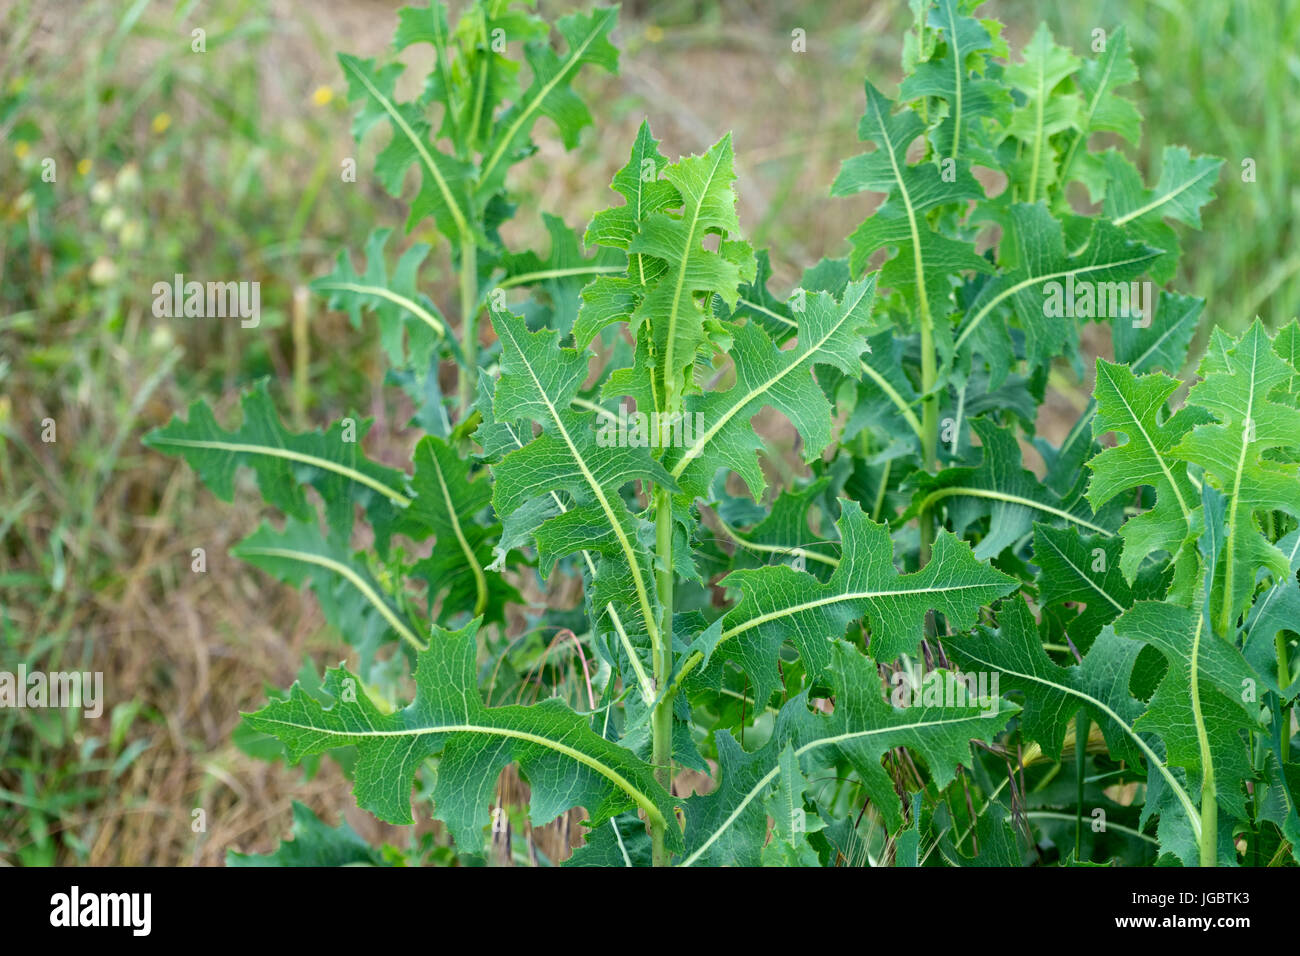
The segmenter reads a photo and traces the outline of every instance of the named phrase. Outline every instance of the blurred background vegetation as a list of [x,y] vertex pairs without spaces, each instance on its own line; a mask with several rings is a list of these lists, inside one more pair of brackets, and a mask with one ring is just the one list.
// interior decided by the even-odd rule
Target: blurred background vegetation
[[[217,504],[188,468],[141,448],[139,437],[199,396],[219,397],[228,412],[241,385],[272,375],[282,410],[306,427],[358,408],[377,419],[366,451],[397,466],[406,458],[402,397],[380,387],[384,365],[373,327],[354,328],[305,294],[305,284],[376,225],[402,226],[405,210],[368,179],[374,144],[354,145],[335,50],[383,57],[400,3],[393,0],[0,1],[0,669],[103,670],[108,706],[97,721],[70,710],[0,710],[0,860],[11,864],[219,864],[228,848],[265,851],[289,828],[291,796],[373,838],[384,829],[355,808],[339,767],[261,762],[262,744],[238,733],[238,716],[299,673],[304,655],[333,664],[341,647],[310,600],[225,555],[262,517],[259,495]],[[735,130],[741,223],[757,247],[771,247],[776,289],[788,288],[808,263],[847,252],[845,237],[871,209],[872,199],[831,201],[827,192],[841,159],[860,151],[855,134],[865,76],[892,93],[911,13],[906,2],[802,3],[668,0],[627,4],[620,18],[621,76],[581,79],[597,125],[570,154],[539,129],[540,160],[525,165],[516,189],[526,199],[506,238],[513,247],[546,247],[540,209],[557,213],[576,229],[608,202],[606,187],[644,116],[671,155],[701,151],[727,129]],[[1300,313],[1300,164],[1293,137],[1300,124],[1300,2],[1296,0],[1081,0],[1063,5],[992,0],[982,13],[1003,20],[1015,50],[1044,18],[1061,42],[1088,56],[1092,30],[1126,25],[1142,79],[1136,89],[1147,136],[1135,158],[1149,177],[1166,142],[1228,160],[1202,231],[1188,233],[1177,288],[1208,298],[1204,322],[1238,330],[1257,313],[1274,326]],[[255,331],[231,321],[155,319],[151,287],[174,276],[261,282],[262,323]],[[456,278],[429,266],[421,281],[437,303],[451,303]],[[1054,402],[1081,405],[1089,387],[1063,368]],[[412,59],[403,95],[414,95],[427,64]],[[191,573],[191,548],[206,548],[208,573]],[[791,54],[791,29],[807,31],[807,53]],[[357,183],[339,178],[343,158],[357,158]],[[193,28],[206,30],[206,53],[191,52]],[[43,419],[55,419],[57,441],[41,441]],[[540,3],[552,20],[574,3]],[[1242,182],[1242,160],[1254,160],[1256,181]],[[193,809],[204,808],[206,828],[195,833]]]

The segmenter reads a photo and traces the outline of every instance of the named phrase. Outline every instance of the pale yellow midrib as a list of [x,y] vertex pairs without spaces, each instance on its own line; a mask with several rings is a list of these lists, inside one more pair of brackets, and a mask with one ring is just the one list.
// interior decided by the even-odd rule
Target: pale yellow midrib
[[[894,148],[878,103],[873,99],[872,104],[890,162],[907,214],[913,247],[914,267],[916,271],[917,299],[921,319],[922,359],[923,364],[933,359],[933,350],[929,341],[933,335],[933,322],[928,301],[919,229],[913,204],[899,168]],[[927,381],[926,388],[931,386]],[[926,439],[922,436],[923,445]]]
[[1199,650],[1204,627],[1204,615],[1196,614],[1197,621],[1190,659],[1189,687],[1193,712],[1193,717],[1202,765],[1203,792],[1207,783],[1212,785],[1214,777],[1212,757],[1199,694]]
[[1172,473],[1166,464],[1162,455],[1136,413],[1107,369],[1106,374],[1116,394],[1124,406],[1135,426],[1150,449],[1167,481],[1174,492],[1185,521],[1190,523],[1191,513],[1179,489]]
[[527,273],[522,273],[507,277],[497,283],[497,288],[503,289],[532,283],[552,278],[560,278],[579,275],[598,275],[613,274],[625,271],[622,266],[610,266],[588,265],[550,269]]
[[240,545],[238,549],[241,555],[256,555],[285,558],[324,567],[343,577],[356,588],[379,612],[394,630],[405,640],[419,650],[424,650],[425,646],[414,634],[392,611],[372,587],[350,567],[332,559],[309,552],[285,548],[266,547],[257,545]]
[[1114,535],[1104,528],[1061,509],[1024,497],[994,490],[957,486],[951,486],[939,489],[926,496],[918,510],[923,510],[931,504],[948,497],[974,497],[1001,501],[1031,508],[1055,515],[1080,526],[1085,527],[1108,538]]
[[757,616],[722,632],[717,645],[739,634],[771,621],[828,605],[849,601],[909,595],[945,594],[957,591],[971,590],[992,587],[990,583],[977,583],[910,589],[896,589],[877,591],[847,592],[784,608]]
[[257,454],[295,461],[335,473],[379,492],[399,506],[404,508],[410,505],[410,499],[383,483],[359,471],[329,460],[278,446],[260,445],[213,440],[185,439],[163,436],[155,436],[149,440],[155,445],[169,445],[227,451],[232,453]]
[[663,823],[663,816],[653,800],[616,770],[597,759],[574,748],[537,734],[511,729],[472,724],[453,724],[384,731],[371,729],[363,731],[343,730],[316,727],[278,718],[259,717],[259,723],[268,724],[326,735],[354,738],[421,736],[427,734],[454,733],[477,733],[507,737],[526,741],[553,750],[589,767],[613,783],[629,796],[657,823]]
[[1037,180],[1042,149],[1043,133],[1043,125],[1045,93],[1044,89],[1045,79],[1045,67],[1046,55],[1039,60],[1037,100],[1036,105],[1036,122],[1033,155],[1029,188],[1029,202],[1034,204],[1037,194]]
[[1045,538],[1047,542],[1052,548],[1071,568],[1082,579],[1092,588],[1104,597],[1119,611],[1122,613],[1127,609],[1112,597],[1108,592],[1097,584],[1062,551],[1050,538]]
[[445,327],[430,313],[413,300],[392,291],[382,286],[344,282],[318,282],[314,287],[319,290],[346,291],[362,294],[379,296],[395,303],[419,318],[432,328],[440,336],[445,336]]
[[1154,258],[1155,254],[1143,254],[1132,258],[1113,262],[1096,263],[1037,276],[1031,276],[1019,282],[993,297],[972,319],[958,337],[954,346],[954,351],[958,350],[974,330],[991,311],[1004,301],[1024,289],[1038,284],[1072,275],[1078,275],[1093,271],[1138,263]]
[[[840,562],[838,558],[818,553],[798,546],[790,547],[760,543],[748,540],[739,533],[715,513],[715,517],[727,535],[743,547],[752,550],[765,553],[791,554],[796,556],[800,556],[826,564],[832,567],[838,567]],[[830,545],[834,542],[824,542]]]
[[955,161],[959,152],[964,87],[963,80],[963,62],[965,54],[960,48],[957,42],[957,31],[955,21],[955,6],[948,9],[949,33],[954,59],[955,103],[954,108],[954,133],[952,157]]

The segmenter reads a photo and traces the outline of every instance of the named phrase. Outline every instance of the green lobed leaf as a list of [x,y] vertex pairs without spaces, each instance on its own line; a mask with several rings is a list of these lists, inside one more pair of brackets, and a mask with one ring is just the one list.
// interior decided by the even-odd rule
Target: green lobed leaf
[[559,331],[563,337],[569,334],[579,313],[583,287],[589,282],[593,273],[621,269],[622,257],[601,249],[593,259],[584,256],[576,234],[558,217],[543,212],[542,219],[551,240],[549,255],[544,259],[532,251],[507,254],[501,262],[506,273],[497,288],[523,285],[542,290],[549,301],[550,308],[544,324]]
[[414,450],[414,472],[409,483],[416,495],[404,518],[403,531],[414,530],[416,537],[435,536],[436,544],[429,557],[414,564],[410,575],[428,581],[430,602],[443,594],[442,614],[445,619],[460,613],[501,624],[506,606],[521,599],[516,589],[500,574],[486,571],[493,562],[494,543],[501,535],[501,526],[493,522],[475,519],[489,506],[492,492],[484,475],[475,480],[470,473],[470,462],[460,458],[447,442],[434,436],[424,436]]
[[866,338],[872,309],[875,276],[850,284],[839,302],[826,293],[809,294],[799,317],[797,340],[793,348],[779,349],[756,323],[733,327],[734,343],[731,353],[737,379],[731,388],[688,399],[685,410],[689,420],[698,423],[691,440],[667,451],[664,464],[687,495],[704,496],[716,470],[724,467],[737,473],[757,500],[766,485],[755,454],[763,445],[751,426],[751,420],[764,406],[776,409],[792,422],[803,443],[805,461],[820,455],[830,443],[834,411],[815,381],[815,366],[830,365],[849,375],[858,369],[859,357],[868,348]]
[[233,501],[236,474],[241,465],[254,471],[264,500],[294,519],[305,522],[317,514],[304,495],[303,487],[312,487],[321,495],[331,533],[346,539],[352,527],[354,507],[361,504],[374,530],[377,550],[386,554],[388,540],[411,501],[404,473],[366,460],[360,448],[372,420],[340,419],[323,432],[292,433],[283,426],[270,398],[268,381],[262,379],[241,397],[243,423],[233,431],[220,428],[208,404],[199,399],[190,405],[188,422],[177,417],[143,437],[145,446],[183,457],[220,500]]
[[946,512],[954,532],[961,537],[969,537],[972,522],[987,520],[987,529],[974,550],[975,558],[982,560],[993,558],[1031,533],[1035,521],[1062,521],[1074,527],[1106,535],[1111,532],[1096,522],[1096,516],[1080,500],[1067,507],[1055,493],[1022,465],[1021,451],[1012,430],[981,416],[970,423],[981,442],[981,460],[978,466],[949,468],[934,476],[922,473],[917,476],[912,504],[899,521],[908,520],[940,501],[946,501]]
[[364,274],[356,273],[346,250],[341,251],[334,271],[311,282],[310,289],[326,296],[328,308],[347,312],[354,327],[359,327],[363,311],[373,312],[378,319],[381,343],[393,367],[428,368],[438,342],[447,337],[447,324],[433,301],[418,290],[418,271],[430,248],[424,243],[413,244],[402,256],[391,278],[387,274],[384,251],[391,229],[377,229],[372,232],[366,243],[366,268]]
[[231,550],[231,554],[287,583],[299,586],[309,583],[326,619],[349,643],[358,648],[363,673],[368,676],[377,651],[384,641],[400,638],[415,649],[422,645],[410,620],[391,593],[364,563],[364,555],[354,555],[343,541],[334,536],[324,537],[314,522],[299,522],[289,518],[282,533],[265,523]]
[[1239,819],[1246,816],[1246,781],[1253,779],[1245,731],[1260,729],[1256,717],[1243,702],[1243,693],[1259,680],[1236,648],[1214,636],[1199,609],[1188,609],[1168,602],[1141,601],[1114,622],[1117,636],[1157,648],[1170,666],[1134,729],[1156,733],[1165,744],[1167,764],[1185,769],[1194,785],[1189,790],[1199,800],[1199,783],[1203,768],[1200,733],[1203,729],[1213,763],[1219,804]]
[[[626,249],[630,255],[647,256],[664,262],[664,271],[649,283],[629,322],[634,330],[647,329],[654,349],[653,390],[660,400],[654,409],[669,412],[680,409],[680,400],[694,385],[687,373],[698,351],[706,345],[705,325],[708,314],[695,299],[696,295],[719,296],[734,309],[741,282],[756,277],[752,248],[732,238],[740,229],[735,210],[733,155],[730,133],[701,156],[691,156],[664,167],[662,174],[681,198],[680,213],[667,209],[649,212],[641,221],[639,230]],[[720,237],[717,251],[705,247],[705,238],[714,234]]]
[[[586,230],[584,242],[627,253],[647,216],[681,206],[681,197],[673,183],[661,177],[669,162],[659,151],[647,121],[642,121],[628,163],[615,174],[610,187],[624,198],[624,204],[597,212]],[[626,275],[598,277],[584,289],[574,336],[579,348],[588,345],[598,332],[612,323],[627,320],[635,311],[649,285],[664,273],[666,262],[643,252],[628,255]]]
[[1010,180],[1008,191],[1030,204],[1046,197],[1058,180],[1060,172],[1057,146],[1051,139],[1058,133],[1078,127],[1083,106],[1078,94],[1057,89],[1080,68],[1081,62],[1067,49],[1056,44],[1047,25],[1041,22],[1032,37],[1022,50],[1022,62],[1007,64],[1004,73],[1006,82],[1020,94],[1021,102],[1014,111],[1002,137],[1018,144],[1018,154],[1005,166]]
[[293,839],[282,841],[277,849],[267,854],[246,854],[231,850],[227,850],[226,863],[227,867],[328,867],[362,865],[377,866],[394,865],[369,844],[344,819],[335,827],[327,827],[312,810],[295,799],[292,803],[293,826],[292,831]]
[[386,190],[395,197],[400,196],[408,170],[414,165],[420,170],[420,188],[412,201],[407,223],[408,231],[427,216],[431,216],[442,233],[455,242],[471,235],[470,204],[470,167],[461,160],[448,156],[430,144],[431,129],[420,102],[398,102],[395,97],[396,79],[405,69],[400,63],[378,68],[373,60],[340,53],[338,58],[348,81],[350,100],[359,100],[362,106],[353,123],[353,134],[359,141],[377,122],[386,121],[393,131],[388,144],[376,157],[375,174]]
[[[1101,729],[1112,757],[1137,764],[1144,757],[1148,765],[1148,785],[1152,788],[1143,816],[1161,813],[1161,845],[1175,847],[1183,860],[1194,859],[1200,831],[1199,816],[1185,785],[1186,775],[1169,765],[1161,754],[1165,746],[1157,738],[1147,739],[1133,727],[1147,708],[1129,692],[1133,669],[1144,643],[1119,636],[1110,624],[1102,629],[1081,664],[1063,668],[1052,661],[1041,646],[1035,621],[1023,597],[1017,597],[1003,603],[998,610],[999,631],[978,627],[974,635],[945,645],[952,657],[966,665],[987,668],[999,673],[1001,689],[1022,693],[1021,734],[1038,743],[1047,755],[1059,761],[1067,728],[1080,709]],[[1190,723],[1190,701],[1182,702]]]
[[1171,569],[1157,565],[1145,566],[1131,585],[1121,570],[1122,538],[1087,533],[1077,528],[1034,523],[1034,559],[1040,568],[1038,579],[1040,599],[1044,608],[1061,608],[1070,603],[1078,611],[1068,619],[1067,630],[1075,645],[1086,649],[1101,628],[1133,606],[1136,601],[1159,599],[1167,592]]
[[834,691],[834,709],[829,715],[810,712],[807,692],[789,700],[781,710],[771,737],[764,747],[752,754],[744,752],[727,731],[718,733],[719,781],[711,793],[686,800],[686,854],[680,865],[758,865],[767,825],[765,795],[777,787],[796,793],[804,783],[783,778],[844,762],[856,773],[870,802],[883,816],[891,833],[902,825],[902,809],[892,780],[881,766],[881,757],[892,748],[907,747],[919,755],[939,788],[952,780],[959,766],[971,766],[970,740],[990,742],[1016,710],[1008,701],[970,702],[964,706],[892,706],[883,696],[880,678],[872,663],[843,641],[830,641],[828,646],[826,675]]
[[1165,254],[1150,265],[1152,276],[1157,282],[1164,283],[1173,279],[1180,250],[1177,233],[1165,220],[1171,220],[1197,229],[1201,227],[1200,208],[1214,198],[1213,186],[1218,178],[1223,162],[1221,158],[1205,156],[1193,157],[1185,147],[1169,146],[1164,151],[1159,181],[1153,190],[1146,189],[1135,166],[1115,150],[1106,151],[1098,161],[1105,177],[1103,214],[1133,239],[1163,250]]
[[[1093,316],[1069,315],[1068,289],[1082,281],[1100,299],[1122,301],[1107,290],[1129,292],[1128,282],[1140,276],[1162,251],[1127,239],[1120,229],[1102,220],[1094,221],[1083,247],[1067,255],[1064,226],[1052,216],[1045,203],[1011,205],[1007,225],[1010,235],[1000,246],[1000,257],[1008,264],[1007,270],[985,285],[972,303],[956,344],[959,349],[965,341],[978,333],[975,343],[994,372],[991,385],[998,385],[1009,369],[1009,357],[1015,354],[999,307],[1008,303],[1025,336],[1025,356],[1031,370],[1048,365],[1059,355],[1073,356],[1078,350],[1078,326],[1083,318],[1100,317],[1131,321],[1131,316],[1104,315],[1095,311]],[[1132,309],[1130,294],[1123,297]]]
[[1300,565],[1300,528],[1283,537],[1277,544],[1289,564],[1290,573],[1280,578],[1256,597],[1244,627],[1243,654],[1270,689],[1288,699],[1294,698],[1300,691],[1300,669],[1291,669],[1287,686],[1282,686],[1278,669],[1277,641],[1280,634],[1285,641],[1288,634],[1300,636]]
[[885,202],[850,237],[853,248],[849,263],[854,274],[860,276],[872,254],[887,245],[898,252],[886,262],[880,283],[901,290],[914,302],[923,316],[947,316],[951,276],[965,271],[992,272],[988,261],[976,254],[973,242],[956,239],[933,229],[926,219],[926,213],[942,205],[984,199],[984,192],[964,161],[955,163],[949,175],[933,162],[906,163],[907,146],[925,130],[921,118],[909,108],[893,113],[894,104],[869,82],[865,84],[867,108],[858,128],[859,139],[877,144],[875,151],[845,160],[832,188],[832,195],[845,196],[866,190],[888,193]]
[[1062,163],[1061,179],[1077,179],[1087,184],[1094,201],[1099,201],[1105,194],[1107,186],[1105,173],[1099,170],[1096,155],[1087,151],[1088,138],[1095,132],[1113,132],[1136,147],[1140,139],[1141,114],[1132,101],[1116,93],[1120,89],[1138,81],[1138,71],[1132,59],[1126,29],[1122,24],[1104,38],[1104,48],[1096,57],[1082,61],[1076,76],[1082,100],[1077,124],[1078,130]]
[[609,42],[609,34],[617,24],[617,7],[595,7],[590,14],[574,13],[559,19],[556,25],[567,46],[563,53],[557,52],[546,39],[529,39],[524,46],[525,57],[532,72],[532,81],[521,97],[497,117],[493,126],[490,142],[479,170],[476,197],[481,202],[501,190],[509,163],[513,163],[529,150],[529,133],[537,119],[544,116],[554,122],[566,148],[573,148],[582,129],[591,124],[591,117],[584,103],[570,85],[583,66],[597,66],[611,73],[618,72],[618,50]]
[[1238,342],[1216,329],[1198,371],[1203,379],[1191,388],[1187,402],[1208,411],[1217,421],[1196,424],[1170,453],[1205,470],[1206,477],[1227,499],[1224,553],[1215,583],[1214,628],[1221,635],[1231,634],[1237,618],[1248,608],[1259,570],[1266,570],[1278,581],[1290,574],[1290,565],[1283,553],[1262,534],[1259,515],[1276,509],[1300,520],[1300,465],[1273,460],[1271,451],[1296,447],[1300,432],[1300,409],[1270,399],[1272,390],[1287,386],[1295,372],[1276,352],[1258,318]]
[[[508,764],[517,763],[531,790],[530,809],[533,825],[543,825],[571,807],[585,807],[594,828],[634,805],[651,817],[672,821],[672,798],[654,781],[651,769],[626,750],[592,732],[586,720],[555,698],[530,706],[485,707],[476,683],[476,621],[459,631],[447,631],[435,625],[426,648],[419,654],[415,672],[416,696],[409,705],[393,713],[383,713],[366,695],[344,666],[328,671],[323,689],[335,701],[326,708],[295,684],[286,700],[274,701],[244,718],[250,726],[283,740],[292,761],[341,746],[357,747],[354,789],[359,805],[389,823],[412,824],[410,801],[415,773],[424,760],[437,756],[439,772],[432,791],[435,818],[446,822],[461,849],[480,854],[498,776]],[[667,827],[668,843],[681,847],[681,831],[674,824]]]
[[997,169],[997,162],[988,148],[983,130],[989,121],[1004,122],[1012,104],[1009,90],[1002,84],[986,77],[990,57],[998,46],[984,23],[966,14],[968,5],[955,0],[940,0],[929,10],[929,22],[943,32],[943,48],[915,67],[900,85],[900,98],[909,101],[922,97],[938,97],[947,103],[947,112],[929,134],[935,150],[941,157],[967,160]]
[[1118,495],[1145,485],[1155,489],[1155,506],[1127,520],[1119,531],[1125,543],[1120,565],[1127,580],[1133,581],[1142,562],[1151,555],[1163,551],[1185,566],[1194,560],[1189,550],[1198,498],[1184,463],[1175,456],[1174,450],[1200,417],[1196,410],[1184,409],[1172,415],[1166,415],[1167,404],[1180,382],[1159,371],[1136,377],[1129,368],[1098,359],[1095,389],[1097,412],[1093,420],[1093,433],[1099,439],[1110,430],[1125,436],[1125,442],[1105,449],[1087,462],[1092,474],[1087,494],[1094,509]]
[[392,44],[399,51],[423,42],[434,47],[435,65],[427,80],[425,98],[445,106],[440,134],[450,139],[463,154],[484,149],[494,116],[502,104],[519,97],[518,64],[499,50],[494,40],[536,42],[548,34],[548,25],[538,17],[513,9],[511,3],[476,3],[465,8],[454,31],[450,30],[445,3],[431,0],[427,7],[405,7],[398,11],[399,24]]
[[915,650],[920,641],[927,612],[941,612],[955,630],[963,630],[973,625],[980,608],[1015,590],[1016,580],[975,559],[969,546],[948,532],[939,532],[930,563],[918,571],[902,574],[894,567],[894,545],[887,527],[869,520],[855,501],[845,499],[837,525],[842,543],[839,565],[827,581],[783,565],[733,571],[722,584],[740,590],[742,599],[722,618],[722,628],[712,653],[715,659],[724,656],[738,663],[753,684],[755,700],[766,702],[778,685],[777,655],[782,644],[789,640],[799,652],[806,673],[815,678],[824,672],[830,661],[830,641],[843,635],[850,624],[862,619],[870,632],[869,653],[883,663]]

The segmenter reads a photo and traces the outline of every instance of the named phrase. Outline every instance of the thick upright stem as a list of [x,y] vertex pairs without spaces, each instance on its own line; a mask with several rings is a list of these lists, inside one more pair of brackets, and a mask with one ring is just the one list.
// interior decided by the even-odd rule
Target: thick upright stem
[[[657,563],[656,576],[657,591],[662,611],[660,622],[660,639],[653,663],[653,679],[657,693],[662,695],[656,704],[652,717],[652,762],[656,779],[665,790],[670,790],[672,781],[672,720],[675,691],[665,691],[672,674],[672,626],[674,577],[672,567],[672,511],[671,494],[667,489],[660,487],[655,490],[656,550]],[[664,845],[664,825],[652,828],[653,866],[667,866],[669,861]]]
[[469,409],[475,398],[477,370],[478,322],[477,251],[473,237],[463,237],[460,248],[459,283],[460,292],[462,349],[465,365],[460,372],[458,383],[458,396],[459,418],[463,421],[469,413]]
[[[924,288],[919,291],[921,309],[920,338],[923,402],[922,441],[923,468],[938,468],[939,407],[937,397],[933,392],[938,378],[936,355],[933,339],[933,325]],[[919,516],[920,538],[919,567],[928,564],[934,537],[934,516],[930,507],[925,507]]]
[[[1212,755],[1199,690],[1200,666],[1200,643],[1205,635],[1206,623],[1203,617],[1198,624],[1193,640],[1189,681],[1194,725],[1198,741],[1203,774],[1201,793],[1199,853],[1201,867],[1212,867],[1217,865],[1217,795]],[[1211,633],[1209,639],[1217,639]]]
[[1200,863],[1201,867],[1215,867],[1217,863],[1217,797],[1215,785],[1213,767],[1207,763],[1202,783],[1201,810]]

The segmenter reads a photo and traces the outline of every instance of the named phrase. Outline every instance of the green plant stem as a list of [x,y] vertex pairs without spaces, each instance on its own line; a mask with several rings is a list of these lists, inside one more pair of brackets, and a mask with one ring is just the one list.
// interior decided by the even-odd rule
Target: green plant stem
[[[672,716],[676,687],[665,687],[672,673],[672,650],[671,645],[673,601],[672,538],[672,519],[671,492],[659,486],[655,491],[656,549],[657,562],[656,577],[657,589],[661,607],[660,636],[653,663],[653,679],[659,698],[652,715],[652,763],[657,782],[666,790],[670,790],[672,779]],[[669,862],[664,843],[666,820],[660,825],[652,824],[652,861],[654,866],[666,866]]]
[[1076,772],[1075,856],[1076,865],[1081,862],[1081,845],[1083,824],[1087,746],[1090,727],[1090,719],[1085,710],[1081,709],[1076,716],[1075,744]]
[[[937,366],[933,335],[933,324],[921,276],[918,281],[921,316],[920,338],[923,404],[922,411],[922,440],[923,468],[938,470],[938,407],[937,396],[933,394],[937,379]],[[931,507],[927,506],[919,514],[920,534],[919,566],[923,567],[929,562],[935,529],[935,520]]]
[[[1284,690],[1290,685],[1291,679],[1289,672],[1289,666],[1287,640],[1284,633],[1279,633],[1275,639],[1275,645],[1278,668],[1279,687]],[[1284,701],[1280,707],[1280,716],[1281,720],[1279,757],[1283,766],[1289,762],[1289,745],[1291,733],[1291,709]]]
[[1200,864],[1203,867],[1215,867],[1217,863],[1217,799],[1212,765],[1207,765],[1203,777],[1201,807]]
[[1193,641],[1190,674],[1190,689],[1194,723],[1198,741],[1203,773],[1200,812],[1199,854],[1201,867],[1212,867],[1217,865],[1217,797],[1213,764],[1199,691],[1199,647],[1206,630],[1204,616],[1200,617]]
[[458,383],[458,396],[459,418],[464,420],[475,397],[478,341],[477,256],[476,244],[471,236],[462,236],[460,252],[459,280],[462,321],[461,327],[462,349],[465,364],[460,373]]
[[929,563],[934,537],[934,516],[927,508],[919,514],[920,530],[920,547],[918,567],[924,567]]

